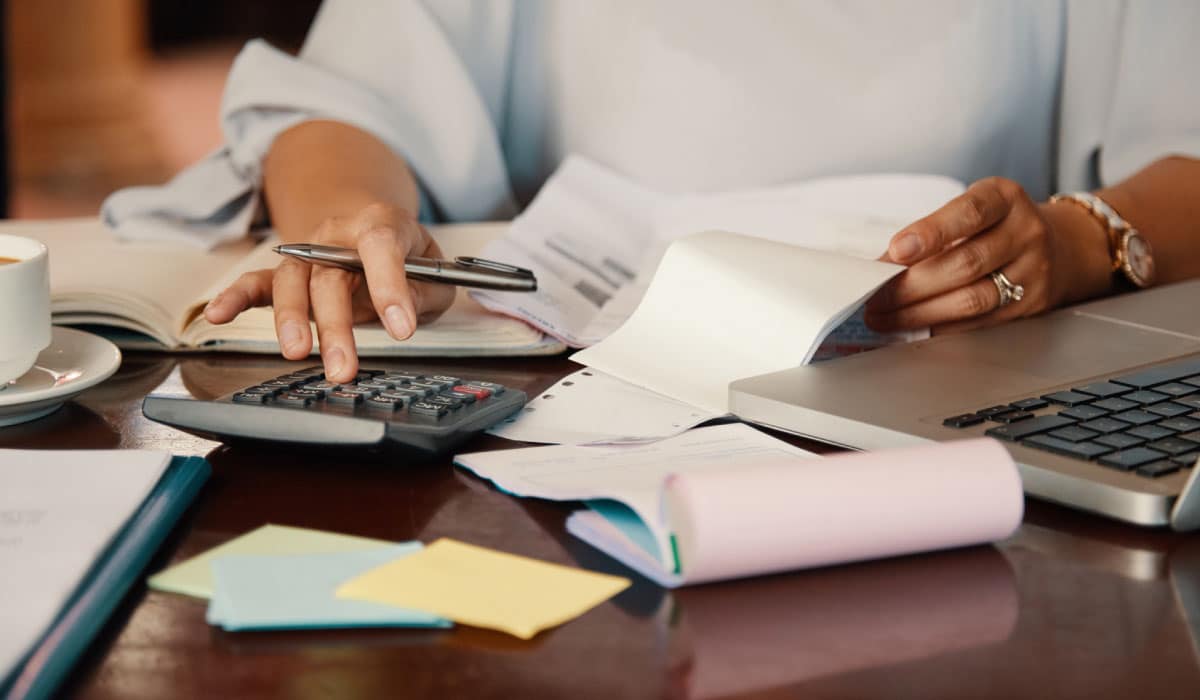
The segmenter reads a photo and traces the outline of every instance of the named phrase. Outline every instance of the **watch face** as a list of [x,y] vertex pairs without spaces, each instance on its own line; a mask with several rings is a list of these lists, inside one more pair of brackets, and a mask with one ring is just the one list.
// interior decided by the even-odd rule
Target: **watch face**
[[1127,276],[1139,287],[1149,286],[1154,281],[1155,271],[1154,259],[1149,243],[1138,234],[1129,231],[1124,237],[1122,242],[1123,254],[1123,268]]

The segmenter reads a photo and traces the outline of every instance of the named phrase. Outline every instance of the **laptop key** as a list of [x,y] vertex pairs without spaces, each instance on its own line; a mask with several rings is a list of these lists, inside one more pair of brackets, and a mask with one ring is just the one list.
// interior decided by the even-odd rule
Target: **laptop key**
[[1161,419],[1161,416],[1149,413],[1139,410],[1131,410],[1109,416],[1115,419],[1136,425],[1141,425],[1155,422]]
[[1136,408],[1140,405],[1131,401],[1127,401],[1120,398],[1110,398],[1094,402],[1090,405],[1112,412],[1120,412]]
[[1193,386],[1200,387],[1200,375],[1196,375],[1198,376],[1194,376],[1180,379],[1181,382],[1188,384]]
[[1125,431],[1128,434],[1147,439],[1148,440],[1159,440],[1174,435],[1175,432],[1157,425],[1144,425],[1135,427]]
[[1178,471],[1182,468],[1177,464],[1168,460],[1162,460],[1144,465],[1136,469],[1136,474],[1147,477],[1155,478],[1167,475]]
[[1009,404],[1010,407],[1021,410],[1031,411],[1046,407],[1050,404],[1045,400],[1037,397],[1033,397],[1013,402]]
[[1189,440],[1193,442],[1200,443],[1200,430],[1191,432],[1183,433],[1178,436],[1183,439]]
[[1045,435],[1035,435],[1022,441],[1020,444],[1071,457],[1090,460],[1112,451],[1112,447],[1092,442],[1074,442]]
[[1072,388],[1072,391],[1088,394],[1100,398],[1106,398],[1130,392],[1130,387],[1125,386],[1111,382],[1102,381],[1079,387]]
[[1073,406],[1089,402],[1095,399],[1093,396],[1073,391],[1066,390],[1043,395],[1042,398],[1053,403],[1060,404],[1066,406]]
[[1200,359],[1193,359],[1159,366],[1111,379],[1111,381],[1136,388],[1145,388],[1193,377],[1200,374]]
[[1157,425],[1174,430],[1178,432],[1191,432],[1200,429],[1200,421],[1189,418],[1178,417],[1160,421]]
[[1007,404],[1005,405],[997,405],[976,411],[976,414],[985,418],[986,419],[998,414],[1012,411],[1013,409]]
[[1146,443],[1145,439],[1123,433],[1112,433],[1097,437],[1094,441],[1098,443],[1110,446],[1116,449],[1125,449]]
[[1106,455],[1098,460],[1100,464],[1125,471],[1129,471],[1146,464],[1162,459],[1167,456],[1164,453],[1144,447],[1135,447]]
[[983,422],[985,418],[973,413],[968,413],[951,417],[943,420],[943,425],[947,427],[959,429],[977,425]]
[[269,394],[261,393],[253,393],[239,392],[232,395],[232,401],[238,403],[265,404],[273,397]]
[[1006,423],[1014,423],[1033,418],[1035,414],[1025,411],[1012,411],[991,416],[991,420],[995,422]]
[[1169,418],[1179,416],[1190,413],[1192,409],[1174,402],[1169,401],[1146,407],[1145,410],[1152,413]]
[[1100,434],[1074,425],[1048,432],[1049,436],[1073,442],[1077,442],[1092,439]]
[[1071,419],[1055,415],[1043,415],[1015,423],[990,428],[984,433],[988,436],[1008,441],[1020,441],[1030,436],[1060,428],[1075,423]]
[[1196,463],[1197,459],[1200,459],[1200,451],[1195,451],[1173,456],[1169,459],[1184,468],[1192,468]]
[[1082,428],[1104,434],[1121,431],[1130,427],[1128,423],[1105,417],[1104,417],[1078,424]]
[[1200,410],[1200,395],[1190,395],[1192,396],[1179,397],[1175,398],[1173,402],[1187,406],[1194,410]]
[[1167,384],[1157,385],[1152,389],[1156,392],[1167,394],[1173,397],[1183,397],[1197,392],[1197,387],[1178,382],[1172,382]]
[[1184,440],[1177,437],[1167,437],[1145,445],[1152,449],[1158,450],[1172,456],[1186,453],[1197,450],[1200,446],[1188,440]]
[[1084,404],[1067,408],[1059,412],[1059,414],[1082,421],[1087,421],[1107,415],[1108,411],[1098,408],[1093,405]]
[[1142,405],[1154,404],[1171,398],[1166,394],[1159,393],[1155,391],[1145,390],[1140,390],[1126,394],[1122,398],[1125,400],[1135,402]]

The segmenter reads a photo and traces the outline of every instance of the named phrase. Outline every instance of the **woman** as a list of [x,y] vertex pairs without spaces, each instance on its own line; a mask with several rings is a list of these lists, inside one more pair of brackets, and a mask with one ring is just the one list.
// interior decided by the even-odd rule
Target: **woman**
[[[248,273],[212,302],[205,313],[211,323],[225,323],[250,306],[272,304],[283,356],[299,359],[311,351],[310,314],[315,320],[327,376],[346,381],[358,370],[350,325],[378,316],[393,337],[403,339],[450,304],[451,289],[404,279],[404,256],[437,257],[438,247],[417,221],[510,217],[569,152],[578,152],[661,191],[714,191],[770,185],[836,173],[894,171],[940,173],[973,183],[963,195],[893,236],[885,258],[909,267],[870,302],[867,320],[881,330],[930,327],[942,333],[989,325],[1117,290],[1200,275],[1200,88],[1192,76],[1200,61],[1200,5],[1186,2],[978,2],[867,3],[829,2],[626,2],[327,0],[297,60],[252,42],[235,63],[223,106],[227,140],[231,195],[260,188],[281,238],[357,247],[364,261],[366,277],[285,259],[275,270]],[[1099,198],[1046,199],[1054,191],[1089,191]],[[1122,221],[1136,227],[1142,239],[1121,240]],[[1137,268],[1113,272],[1123,255]]]

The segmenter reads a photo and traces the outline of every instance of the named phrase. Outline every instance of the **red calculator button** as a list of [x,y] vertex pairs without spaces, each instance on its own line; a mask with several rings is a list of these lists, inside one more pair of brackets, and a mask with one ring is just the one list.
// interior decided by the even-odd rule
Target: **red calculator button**
[[484,399],[490,397],[492,393],[490,390],[484,388],[465,385],[454,386],[453,391],[465,393],[473,395],[479,399]]

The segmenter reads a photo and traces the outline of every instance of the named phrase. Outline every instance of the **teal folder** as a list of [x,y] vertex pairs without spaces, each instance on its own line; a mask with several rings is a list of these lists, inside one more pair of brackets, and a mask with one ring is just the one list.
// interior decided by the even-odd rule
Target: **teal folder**
[[208,462],[198,457],[175,457],[167,467],[157,485],[91,569],[47,632],[7,679],[0,679],[0,696],[10,700],[33,700],[50,697],[135,582],[139,581],[148,563],[199,492],[212,471]]

